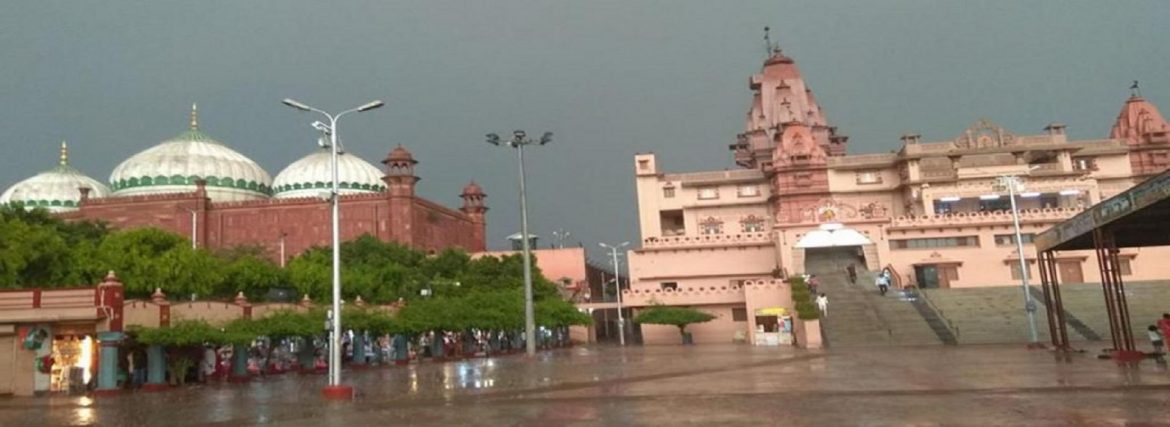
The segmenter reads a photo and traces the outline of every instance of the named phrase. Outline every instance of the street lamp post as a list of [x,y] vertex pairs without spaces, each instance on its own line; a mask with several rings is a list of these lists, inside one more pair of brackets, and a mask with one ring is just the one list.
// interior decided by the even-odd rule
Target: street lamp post
[[1029,283],[1029,272],[1023,246],[1019,214],[1016,198],[1022,188],[1020,178],[1014,175],[1002,175],[998,177],[998,185],[1007,188],[1012,214],[1014,229],[1014,236],[1017,249],[1022,288],[1025,298],[1025,311],[1027,315],[1030,342],[1034,344],[1038,342],[1037,330],[1035,319],[1036,305],[1032,298]]
[[525,297],[525,325],[526,355],[535,356],[536,344],[531,269],[531,252],[527,219],[527,213],[524,158],[524,147],[531,144],[545,145],[552,141],[553,132],[545,132],[538,141],[528,138],[524,130],[514,130],[512,139],[502,142],[498,134],[492,133],[486,135],[486,142],[497,146],[506,145],[516,149],[518,157],[519,173],[519,185],[521,216],[521,234],[522,240],[524,293]]
[[619,269],[618,256],[618,250],[627,246],[630,242],[624,242],[618,245],[613,246],[603,243],[599,243],[601,247],[608,249],[611,252],[614,271],[614,278],[617,297],[619,332],[619,339],[620,345],[625,346],[624,321],[624,317],[622,303],[622,294]]
[[369,111],[384,106],[384,101],[376,100],[357,107],[334,114],[307,105],[292,99],[286,98],[282,102],[290,107],[303,111],[311,111],[324,115],[329,121],[328,125],[314,126],[330,135],[332,188],[330,198],[332,214],[332,310],[329,359],[328,384],[323,392],[325,397],[331,399],[348,399],[353,397],[353,388],[341,385],[341,296],[340,263],[339,200],[339,183],[338,160],[339,153],[337,120],[348,113]]

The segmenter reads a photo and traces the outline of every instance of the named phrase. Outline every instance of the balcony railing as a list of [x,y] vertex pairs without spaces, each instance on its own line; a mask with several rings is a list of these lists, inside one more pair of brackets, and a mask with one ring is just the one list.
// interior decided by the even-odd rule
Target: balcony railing
[[756,245],[772,243],[770,233],[766,232],[753,232],[749,233],[722,234],[687,236],[674,236],[652,237],[643,240],[642,245],[643,249],[675,248],[705,246],[742,245],[740,244]]
[[[905,216],[893,218],[889,227],[947,226],[975,224],[1009,223],[1012,221],[1012,212],[1001,210],[986,212],[965,212],[936,215],[909,217]],[[1070,218],[1083,210],[1082,208],[1045,208],[1020,210],[1020,219],[1024,222],[1058,222]]]

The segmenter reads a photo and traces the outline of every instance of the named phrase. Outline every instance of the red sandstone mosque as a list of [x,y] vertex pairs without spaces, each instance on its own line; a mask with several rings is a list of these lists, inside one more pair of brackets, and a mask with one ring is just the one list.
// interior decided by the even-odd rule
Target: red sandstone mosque
[[[281,263],[312,246],[329,244],[331,233],[329,204],[320,196],[331,187],[329,150],[320,150],[290,164],[273,178],[253,160],[200,131],[194,105],[188,131],[134,155],[115,167],[106,186],[69,165],[67,148],[63,142],[58,166],[17,183],[0,194],[0,203],[45,208],[69,220],[100,220],[116,228],[157,227],[187,236],[199,247],[218,248],[246,245],[264,246]],[[342,240],[350,240],[365,234],[430,252],[456,246],[472,252],[485,250],[485,193],[473,181],[462,189],[463,207],[455,210],[415,195],[417,162],[406,148],[399,146],[387,153],[382,170],[349,152],[339,157],[339,168]]]

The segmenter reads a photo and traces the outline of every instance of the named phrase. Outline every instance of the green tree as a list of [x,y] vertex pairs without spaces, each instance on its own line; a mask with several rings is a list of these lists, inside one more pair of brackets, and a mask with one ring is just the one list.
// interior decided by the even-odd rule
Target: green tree
[[686,333],[685,328],[691,324],[708,322],[716,317],[712,315],[695,309],[685,307],[653,306],[638,313],[635,317],[634,322],[641,324],[651,324],[670,325],[678,327],[680,333],[685,339]]
[[225,277],[222,283],[222,287],[212,294],[219,296],[231,296],[238,292],[243,292],[249,299],[256,300],[262,299],[270,289],[280,287],[288,283],[287,272],[271,261],[251,254],[247,254],[224,261],[229,262],[226,268]]

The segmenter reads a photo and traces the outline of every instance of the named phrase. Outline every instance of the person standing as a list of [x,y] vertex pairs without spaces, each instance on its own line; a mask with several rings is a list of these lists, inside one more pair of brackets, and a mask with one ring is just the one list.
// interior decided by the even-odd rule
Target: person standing
[[1155,325],[1150,325],[1148,328],[1148,337],[1154,350],[1154,355],[1156,359],[1161,360],[1163,351],[1164,338],[1160,330]]
[[829,301],[826,294],[822,293],[816,297],[815,301],[823,317],[827,317],[827,309]]
[[817,294],[817,290],[819,285],[819,278],[815,275],[810,275],[806,283],[810,291],[810,293],[814,295]]
[[846,268],[848,279],[851,284],[856,284],[857,274],[855,265],[851,262]]

